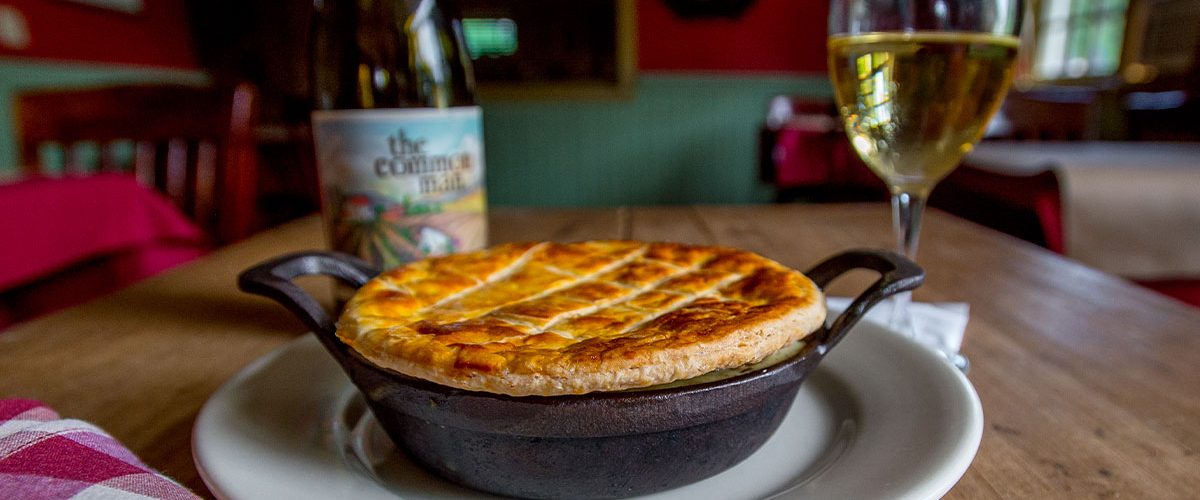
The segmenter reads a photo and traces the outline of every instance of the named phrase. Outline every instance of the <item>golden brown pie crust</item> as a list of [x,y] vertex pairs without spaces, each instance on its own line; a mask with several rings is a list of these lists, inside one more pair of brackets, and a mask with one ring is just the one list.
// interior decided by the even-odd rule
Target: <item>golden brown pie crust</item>
[[576,243],[514,243],[469,253],[425,259],[387,271],[364,285],[349,302],[338,324],[337,336],[373,363],[407,375],[458,388],[513,395],[559,395],[638,388],[691,378],[712,371],[752,363],[819,328],[826,315],[821,291],[802,274],[756,254],[730,248],[627,241],[592,241]]

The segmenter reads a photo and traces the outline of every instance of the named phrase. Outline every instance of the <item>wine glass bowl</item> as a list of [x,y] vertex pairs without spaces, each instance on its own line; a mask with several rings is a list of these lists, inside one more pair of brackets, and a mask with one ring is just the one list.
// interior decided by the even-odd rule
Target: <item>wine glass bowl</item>
[[[891,193],[894,227],[900,252],[915,261],[925,201],[938,181],[950,173],[981,138],[989,121],[999,107],[1012,80],[1022,11],[1022,0],[832,0],[829,19],[828,64],[836,102],[851,145],[868,167],[886,183]],[[912,336],[906,305],[910,299],[907,295],[896,297],[892,325]]]
[[922,33],[877,33],[831,37],[829,42],[830,66],[841,115],[853,146],[872,170],[894,190],[926,196],[936,182],[950,172],[981,137],[988,121],[1000,104],[1011,78],[1011,70],[1017,47],[1016,40],[987,34],[926,32]]

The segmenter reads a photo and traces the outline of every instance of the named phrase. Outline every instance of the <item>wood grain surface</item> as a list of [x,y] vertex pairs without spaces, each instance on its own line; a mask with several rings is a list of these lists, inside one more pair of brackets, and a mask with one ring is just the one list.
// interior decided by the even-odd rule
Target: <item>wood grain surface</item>
[[[986,423],[983,440],[973,464],[947,498],[1196,498],[1200,486],[1200,311],[999,233],[934,211],[927,214],[919,261],[928,271],[927,283],[916,294],[916,300],[969,302],[972,310],[963,350],[973,363],[969,377],[982,399]],[[88,420],[111,432],[150,465],[208,497],[191,457],[191,430],[199,408],[219,386],[252,361],[304,333],[305,328],[275,303],[237,291],[234,281],[237,273],[256,262],[289,251],[323,247],[319,218],[309,217],[270,231],[102,299],[0,333],[0,397],[25,397],[44,401],[66,417]],[[596,209],[495,209],[491,215],[491,241],[627,238],[727,245],[752,250],[802,270],[834,252],[855,247],[892,247],[890,216],[884,204],[608,208]],[[874,277],[852,274],[833,285],[832,294],[854,294]],[[301,283],[328,301],[328,284],[319,277]]]

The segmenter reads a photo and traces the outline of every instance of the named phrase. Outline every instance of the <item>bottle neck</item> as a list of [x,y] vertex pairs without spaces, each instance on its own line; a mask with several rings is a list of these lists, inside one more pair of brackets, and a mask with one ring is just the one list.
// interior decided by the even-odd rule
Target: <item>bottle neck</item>
[[432,107],[441,108],[474,105],[474,80],[464,43],[459,19],[434,0],[359,1],[355,0],[316,0],[311,67],[315,109],[360,109],[414,107]]

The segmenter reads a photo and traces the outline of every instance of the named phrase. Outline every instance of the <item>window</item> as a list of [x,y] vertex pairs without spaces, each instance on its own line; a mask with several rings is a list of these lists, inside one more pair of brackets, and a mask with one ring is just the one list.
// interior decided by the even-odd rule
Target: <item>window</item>
[[1120,65],[1129,0],[1042,0],[1036,16],[1036,52],[1033,63],[1032,71],[1034,80],[1066,80],[1111,77],[1116,74]]

